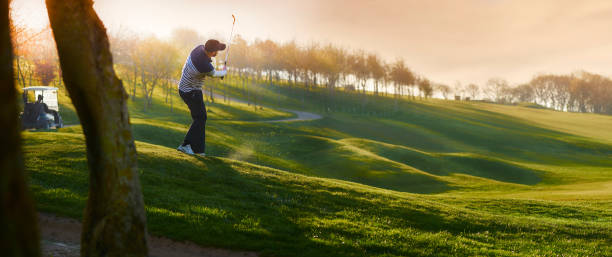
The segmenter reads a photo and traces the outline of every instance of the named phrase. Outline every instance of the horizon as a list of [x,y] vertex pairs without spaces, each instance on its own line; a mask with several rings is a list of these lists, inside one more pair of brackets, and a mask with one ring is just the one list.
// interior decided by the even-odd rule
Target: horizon
[[[410,68],[436,82],[454,86],[459,82],[463,85],[474,83],[482,85],[490,78],[499,77],[514,85],[526,82],[538,74],[567,74],[583,70],[608,76],[612,75],[612,64],[608,61],[612,56],[612,35],[600,33],[612,25],[612,1],[586,1],[580,2],[547,0],[529,4],[525,1],[487,0],[474,0],[460,4],[445,0],[434,3],[421,3],[417,1],[378,1],[392,4],[376,4],[364,1],[335,1],[324,5],[322,1],[310,1],[306,3],[267,0],[262,2],[238,1],[232,0],[220,3],[207,19],[194,18],[207,4],[199,1],[187,0],[174,1],[170,4],[159,1],[154,4],[141,0],[126,2],[115,0],[94,1],[94,7],[110,32],[126,28],[140,34],[152,34],[161,38],[168,38],[172,30],[178,28],[192,28],[204,36],[217,37],[222,41],[227,41],[231,27],[231,13],[237,16],[235,32],[251,42],[255,39],[269,39],[279,42],[295,41],[302,46],[312,42],[335,45],[352,50],[362,49],[379,55],[388,62],[402,57]],[[12,3],[16,16],[22,19],[28,26],[42,28],[48,24],[44,0],[19,0]],[[410,32],[412,36],[398,36],[398,27]]]

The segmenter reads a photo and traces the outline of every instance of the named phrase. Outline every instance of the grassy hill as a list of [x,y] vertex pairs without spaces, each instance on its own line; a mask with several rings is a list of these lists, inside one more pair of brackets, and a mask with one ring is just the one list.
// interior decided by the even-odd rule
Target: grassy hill
[[[612,116],[566,113],[516,106],[434,100],[395,100],[381,96],[363,96],[350,92],[337,92],[332,99],[322,90],[303,91],[288,85],[250,84],[250,88],[265,107],[256,109],[243,103],[217,101],[210,106],[207,126],[207,153],[215,157],[203,158],[184,155],[175,150],[186,132],[190,119],[186,106],[175,96],[173,109],[157,94],[152,108],[143,113],[141,98],[129,103],[138,155],[150,233],[180,240],[189,240],[202,245],[258,251],[270,256],[408,256],[471,255],[514,256],[531,255],[604,256],[612,254],[612,134],[607,131],[612,125]],[[39,210],[80,218],[87,195],[87,169],[83,134],[78,126],[47,132],[24,132],[26,165]],[[293,116],[278,107],[323,113],[324,118],[316,121],[281,123],[256,122]],[[62,115],[67,122],[78,121],[65,95]],[[243,98],[241,84],[218,85],[235,97]]]

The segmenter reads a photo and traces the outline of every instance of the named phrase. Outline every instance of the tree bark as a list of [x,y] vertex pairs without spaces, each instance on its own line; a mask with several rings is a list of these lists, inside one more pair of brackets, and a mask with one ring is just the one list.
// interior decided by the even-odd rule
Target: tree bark
[[18,99],[13,76],[13,57],[9,24],[9,0],[0,0],[0,125],[0,146],[0,184],[0,254],[4,256],[40,256],[40,243],[36,216],[30,194],[25,182],[20,130],[20,122],[18,118]]
[[143,199],[136,164],[136,151],[131,130],[127,108],[128,96],[121,82],[117,77],[113,68],[112,57],[105,28],[93,9],[93,0],[46,0],[47,9],[56,43],[65,84],[81,122],[86,139],[88,163],[90,172],[89,181],[89,196],[84,214],[81,241],[81,256],[147,256],[146,223]]

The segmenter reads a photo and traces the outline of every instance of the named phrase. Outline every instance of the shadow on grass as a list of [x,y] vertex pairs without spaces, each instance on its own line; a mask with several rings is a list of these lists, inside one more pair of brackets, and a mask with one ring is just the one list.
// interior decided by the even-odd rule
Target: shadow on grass
[[[493,255],[503,247],[496,243],[509,241],[512,249],[522,242],[515,238],[527,238],[526,245],[538,239],[547,242],[562,242],[569,238],[582,240],[610,238],[610,231],[590,224],[538,223],[516,218],[506,218],[435,203],[435,198],[407,195],[401,197],[343,183],[305,177],[225,159],[192,157],[159,146],[141,145],[138,157],[140,176],[147,211],[148,227],[151,234],[162,235],[177,240],[189,240],[201,245],[254,251],[275,256],[343,256],[480,255]],[[26,168],[30,176],[38,208],[43,211],[50,211],[76,218],[81,217],[87,195],[87,164],[83,138],[74,136],[59,143],[51,140],[51,133],[48,138],[33,141],[25,146]],[[465,242],[465,237],[475,241],[477,245]],[[481,233],[489,233],[492,237],[480,238]]]
[[467,154],[445,154],[429,153],[406,147],[395,145],[385,144],[375,141],[359,139],[349,139],[344,141],[357,147],[368,150],[381,156],[410,166],[431,174],[446,176],[455,173],[461,173],[470,175],[500,181],[528,185],[533,185],[538,183],[542,180],[538,175],[538,171],[503,162],[503,161],[495,159],[487,159],[486,157]]

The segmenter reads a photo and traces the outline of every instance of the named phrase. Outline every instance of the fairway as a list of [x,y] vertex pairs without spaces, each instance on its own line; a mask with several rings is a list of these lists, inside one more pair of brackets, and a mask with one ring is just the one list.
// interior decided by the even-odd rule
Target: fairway
[[[200,245],[257,252],[265,256],[538,256],[604,256],[612,254],[612,145],[604,128],[612,125],[609,116],[567,113],[503,105],[435,100],[400,100],[400,112],[390,113],[383,104],[384,96],[372,97],[370,114],[352,113],[351,106],[361,104],[347,96],[339,112],[327,113],[319,108],[319,100],[325,98],[324,91],[312,90],[307,102],[301,103],[285,87],[253,84],[261,95],[262,110],[245,103],[217,101],[210,104],[207,128],[207,154],[213,156],[204,158],[185,155],[175,150],[188,128],[190,117],[185,105],[180,102],[171,107],[157,94],[151,109],[143,113],[138,98],[129,105],[138,154],[138,163],[146,207],[149,233],[177,240],[194,242]],[[54,131],[24,132],[26,165],[38,210],[81,219],[88,188],[87,167],[84,138],[79,125]],[[295,114],[275,106],[322,114],[322,120],[272,123],[262,121],[293,118]],[[65,120],[78,121],[66,96],[62,96]],[[559,124],[540,115],[566,121]],[[231,92],[235,85],[223,84]]]

